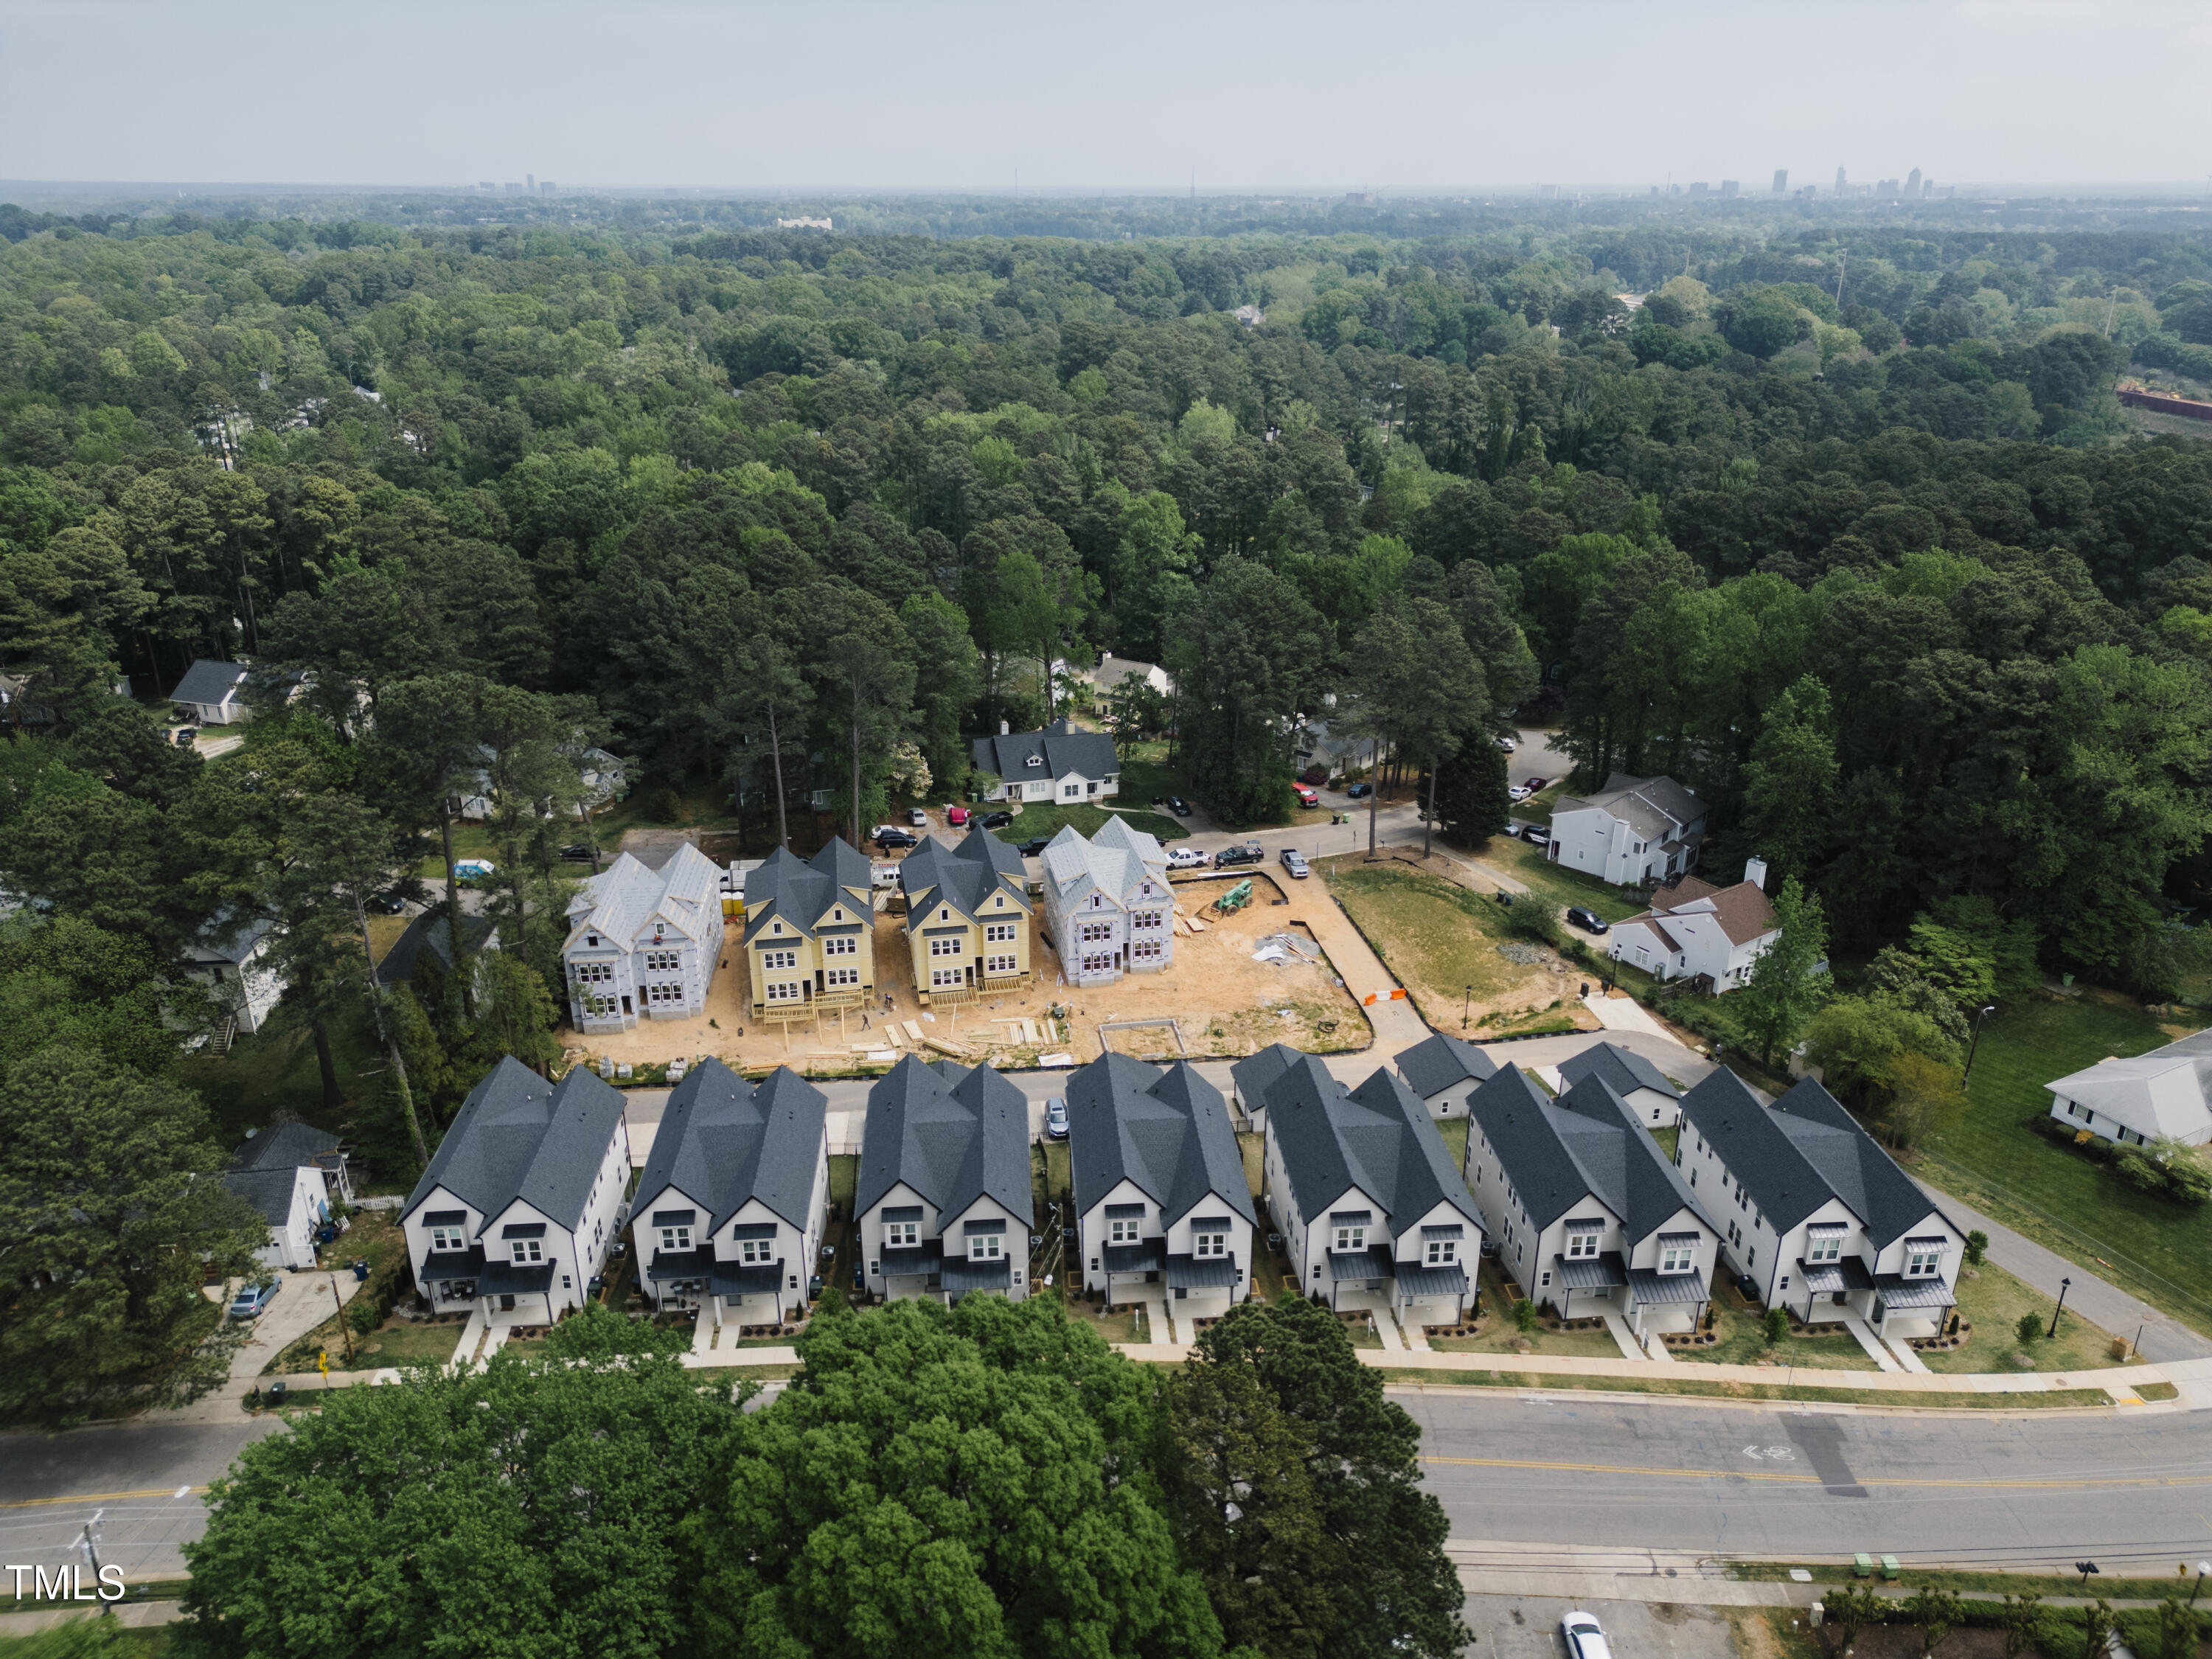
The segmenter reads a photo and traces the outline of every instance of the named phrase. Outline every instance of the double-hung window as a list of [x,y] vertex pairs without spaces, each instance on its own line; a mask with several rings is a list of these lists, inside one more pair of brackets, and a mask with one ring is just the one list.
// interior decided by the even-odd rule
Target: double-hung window
[[458,1227],[437,1227],[431,1230],[431,1248],[434,1250],[458,1250],[465,1248],[465,1229]]
[[933,957],[957,957],[965,954],[966,940],[964,935],[933,936],[930,940],[930,954]]
[[1358,1252],[1365,1249],[1365,1229],[1363,1225],[1352,1224],[1336,1227],[1334,1236],[1334,1249],[1339,1252]]
[[835,939],[826,939],[822,941],[822,954],[826,957],[852,957],[860,955],[860,945],[859,940],[848,935],[842,935]]
[[541,1242],[534,1239],[513,1240],[513,1260],[517,1263],[536,1263],[544,1260]]
[[1225,1231],[1212,1232],[1199,1232],[1194,1234],[1194,1255],[1199,1257],[1225,1257],[1228,1236]]
[[913,1221],[894,1222],[885,1224],[884,1249],[915,1248],[918,1243],[918,1224]]
[[1140,1220],[1137,1218],[1113,1218],[1109,1223],[1109,1243],[1116,1245],[1133,1244],[1139,1242],[1140,1235]]
[[1905,1276],[1908,1278],[1934,1276],[1938,1273],[1943,1249],[1941,1241],[1918,1240],[1907,1240],[1905,1268]]
[[1456,1261],[1457,1240],[1431,1240],[1426,1243],[1425,1255],[1427,1264],[1433,1266],[1451,1265]]
[[994,922],[986,925],[985,933],[986,940],[989,943],[1012,943],[1016,938],[1015,925],[1012,923]]
[[1567,1247],[1566,1255],[1569,1259],[1595,1258],[1600,1254],[1599,1248],[1601,1234],[1599,1229],[1592,1228],[1586,1230],[1569,1232],[1566,1238]]
[[785,970],[795,969],[799,965],[796,950],[771,950],[762,952],[762,965],[765,970]]
[[679,1225],[662,1228],[659,1232],[661,1250],[674,1253],[688,1252],[692,1247],[690,1227]]
[[745,1263],[767,1263],[775,1259],[773,1254],[773,1241],[748,1239],[740,1242],[740,1260]]
[[972,1235],[968,1240],[969,1260],[976,1261],[989,1261],[1000,1260],[1001,1254],[1001,1236],[996,1233]]

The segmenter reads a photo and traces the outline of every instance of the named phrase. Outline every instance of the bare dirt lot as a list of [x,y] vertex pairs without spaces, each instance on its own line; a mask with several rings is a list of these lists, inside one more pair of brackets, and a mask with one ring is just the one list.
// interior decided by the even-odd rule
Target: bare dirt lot
[[[1266,872],[1255,871],[1253,902],[1224,918],[1203,920],[1203,933],[1176,933],[1173,961],[1163,970],[1072,993],[1060,980],[1057,957],[1033,921],[1030,958],[1037,981],[1030,991],[960,1007],[924,1011],[916,1000],[902,918],[879,913],[875,927],[876,999],[870,1008],[785,1028],[754,1025],[737,921],[726,920],[721,962],[703,1014],[680,1020],[646,1020],[626,1032],[582,1036],[563,1029],[559,1036],[576,1054],[636,1065],[714,1055],[740,1069],[786,1064],[819,1073],[884,1068],[911,1044],[904,1024],[963,1051],[963,1057],[1012,1068],[1035,1065],[1042,1054],[1066,1053],[1079,1064],[1098,1056],[1109,1041],[1118,1050],[1153,1058],[1241,1056],[1279,1041],[1313,1053],[1358,1049],[1370,1042],[1370,1025],[1325,957],[1310,961],[1295,948],[1281,951],[1284,962],[1254,960],[1267,935],[1293,933],[1312,948],[1313,931],[1303,920],[1304,908],[1329,902],[1320,882],[1300,885],[1288,895]],[[1176,884],[1178,909],[1194,919],[1236,884],[1218,879]],[[1100,1030],[1133,1022],[1157,1022],[1135,1030]],[[886,1036],[886,1024],[897,1027],[896,1043]]]

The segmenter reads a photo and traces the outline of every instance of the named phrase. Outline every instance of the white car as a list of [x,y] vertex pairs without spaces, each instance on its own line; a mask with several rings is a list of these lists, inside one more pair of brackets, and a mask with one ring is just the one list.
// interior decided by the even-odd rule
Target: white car
[[925,809],[916,806],[909,808],[908,817],[909,825],[914,828],[927,828],[930,823]]
[[1517,742],[1514,738],[1508,736],[1499,736],[1493,739],[1497,747],[1504,752],[1510,754],[1517,752]]
[[1202,850],[1179,847],[1168,849],[1167,862],[1170,869],[1206,868],[1210,862],[1210,855]]
[[1561,1629],[1569,1659],[1611,1659],[1609,1646],[1598,1620],[1587,1611],[1570,1610],[1562,1616]]
[[1528,784],[1515,785],[1510,791],[1510,800],[1516,804],[1526,801],[1535,793]]

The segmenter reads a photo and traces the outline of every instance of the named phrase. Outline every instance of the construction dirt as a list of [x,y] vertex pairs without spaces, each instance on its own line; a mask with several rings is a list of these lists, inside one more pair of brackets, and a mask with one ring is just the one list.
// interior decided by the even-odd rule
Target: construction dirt
[[1057,957],[1033,921],[1030,954],[1036,982],[1031,990],[954,1008],[924,1011],[916,999],[902,918],[879,913],[875,929],[876,999],[870,1007],[786,1028],[754,1025],[737,919],[726,919],[722,958],[703,1014],[679,1020],[646,1020],[628,1031],[580,1036],[564,1028],[559,1035],[572,1054],[639,1066],[714,1055],[742,1070],[786,1064],[819,1074],[883,1069],[910,1048],[933,1058],[951,1048],[961,1059],[1016,1069],[1035,1066],[1043,1055],[1066,1054],[1079,1064],[1097,1057],[1104,1047],[1153,1059],[1243,1056],[1277,1042],[1319,1054],[1363,1048],[1371,1040],[1368,1020],[1317,945],[1302,912],[1310,905],[1334,907],[1322,883],[1296,884],[1288,893],[1263,872],[1252,872],[1252,902],[1224,917],[1211,908],[1238,884],[1221,878],[1176,883],[1177,915],[1204,931],[1176,930],[1172,962],[1163,970],[1072,992],[1060,980]]

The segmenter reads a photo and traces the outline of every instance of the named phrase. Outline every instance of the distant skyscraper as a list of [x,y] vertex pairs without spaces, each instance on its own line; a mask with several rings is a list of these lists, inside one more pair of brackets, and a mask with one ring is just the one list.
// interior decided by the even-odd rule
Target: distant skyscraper
[[1922,171],[1917,167],[1911,170],[1906,181],[1905,194],[1907,200],[1918,199],[1922,180]]
[[1721,194],[1725,199],[1737,197],[1740,191],[1740,181],[1730,179],[1722,181]]
[[1784,194],[1787,189],[1789,175],[1787,168],[1775,170],[1771,193],[1777,195]]
[[1847,192],[1847,179],[1844,167],[1839,165],[1835,174],[1834,193],[1840,198]]
[[535,194],[537,186],[534,174],[526,173],[526,187],[527,193]]
[[1934,186],[1932,178],[1923,179],[1919,199],[1927,200],[1932,198]]
[[1708,194],[1708,185],[1703,181],[1698,181],[1691,184],[1689,187],[1689,195],[1694,198],[1700,198]]

